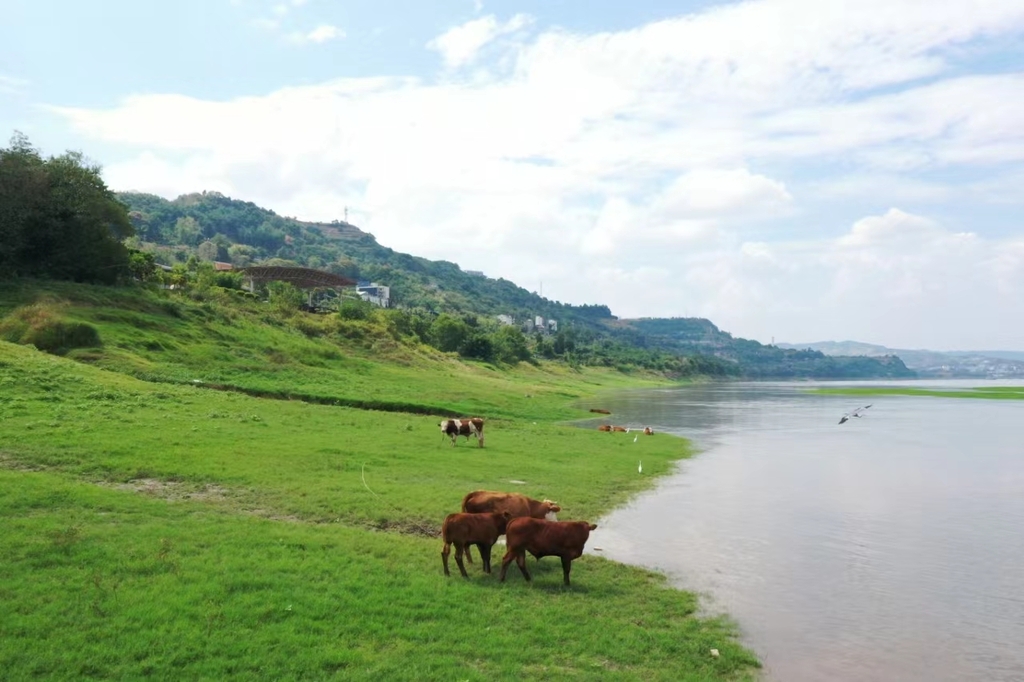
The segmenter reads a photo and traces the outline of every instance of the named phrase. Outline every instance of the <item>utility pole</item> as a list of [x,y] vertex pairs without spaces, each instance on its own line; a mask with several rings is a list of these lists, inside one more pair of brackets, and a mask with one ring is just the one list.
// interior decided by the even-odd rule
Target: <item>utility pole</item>
[[344,220],[347,224],[348,222],[348,208],[349,207],[345,206],[344,211]]

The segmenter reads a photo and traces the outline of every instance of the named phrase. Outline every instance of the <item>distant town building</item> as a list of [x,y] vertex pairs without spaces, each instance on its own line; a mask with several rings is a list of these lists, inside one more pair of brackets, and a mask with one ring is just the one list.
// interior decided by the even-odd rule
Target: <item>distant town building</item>
[[356,291],[362,300],[366,301],[383,308],[390,308],[390,288],[391,287],[364,280],[357,282]]
[[531,319],[527,319],[524,324],[524,331],[527,333],[532,333],[535,328],[534,321]]
[[534,322],[536,328],[543,330],[545,326],[544,318],[541,316],[536,316]]
[[513,325],[515,321],[513,317],[505,314],[501,314],[496,316],[499,323],[503,325],[509,326]]
[[214,261],[214,265],[215,271],[229,271],[234,269],[233,264],[226,262]]
[[548,331],[552,333],[556,333],[558,331],[558,327],[557,320],[549,319],[547,322]]

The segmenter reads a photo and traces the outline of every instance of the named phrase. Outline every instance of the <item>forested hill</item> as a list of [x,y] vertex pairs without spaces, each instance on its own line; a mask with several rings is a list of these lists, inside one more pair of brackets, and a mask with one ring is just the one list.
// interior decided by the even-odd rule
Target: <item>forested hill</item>
[[234,200],[216,192],[191,193],[170,201],[154,195],[130,192],[117,195],[128,206],[136,234],[148,249],[156,251],[158,261],[169,265],[185,261],[192,252],[202,259],[230,262],[237,266],[284,261],[324,270],[356,279],[372,280],[391,287],[392,300],[403,307],[450,312],[511,315],[520,320],[538,316],[590,325],[613,316],[606,305],[568,305],[545,299],[504,279],[495,279],[467,273],[454,263],[420,258],[381,246],[372,235],[346,222],[316,223],[280,216],[253,203]]
[[390,285],[393,303],[409,309],[488,316],[509,315],[520,321],[539,315],[559,321],[559,347],[571,348],[581,343],[631,348],[641,351],[660,351],[688,357],[706,365],[701,372],[759,378],[903,378],[915,376],[897,357],[836,357],[815,351],[783,349],[733,337],[707,320],[691,318],[618,320],[606,305],[569,305],[545,299],[503,279],[493,279],[461,270],[457,264],[420,258],[380,245],[373,236],[346,222],[312,223],[277,215],[250,202],[236,201],[214,191],[184,195],[172,201],[151,194],[121,193],[117,197],[127,205],[140,247],[156,253],[158,261],[170,265],[196,255],[200,260],[230,262],[237,266],[293,263]]

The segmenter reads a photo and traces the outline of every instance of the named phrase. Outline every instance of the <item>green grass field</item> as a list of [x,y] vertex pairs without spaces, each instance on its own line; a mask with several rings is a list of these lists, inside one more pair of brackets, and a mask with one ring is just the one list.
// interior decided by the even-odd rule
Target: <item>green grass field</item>
[[896,395],[978,399],[1013,400],[1024,400],[1024,386],[1006,386],[973,388],[964,390],[950,389],[952,390],[907,387],[879,387],[827,387],[811,389],[811,392],[824,394],[870,396],[881,396]]
[[[0,319],[38,305],[61,318],[95,326],[103,346],[70,351],[65,358],[0,341],[0,587],[0,667],[4,679],[485,679],[526,678],[710,680],[754,679],[757,663],[726,620],[697,617],[695,596],[668,588],[662,576],[587,555],[574,563],[573,588],[563,588],[557,560],[541,561],[529,586],[513,571],[504,585],[472,564],[470,580],[443,577],[437,533],[442,519],[473,488],[517,490],[562,504],[560,518],[597,520],[690,454],[685,441],[659,434],[639,439],[561,425],[564,420],[589,416],[573,403],[600,391],[653,382],[608,371],[573,372],[557,366],[502,368],[463,364],[441,354],[399,344],[384,351],[329,335],[310,337],[291,326],[262,321],[253,301],[239,305],[166,299],[159,294],[71,286],[41,289],[33,300],[24,289],[0,288]],[[193,379],[311,397],[360,399],[369,390],[380,400],[462,410],[487,417],[486,448],[461,440],[455,449],[442,441],[435,416],[263,398],[190,386]],[[270,346],[285,362],[255,359]],[[137,329],[125,310],[150,321]]]

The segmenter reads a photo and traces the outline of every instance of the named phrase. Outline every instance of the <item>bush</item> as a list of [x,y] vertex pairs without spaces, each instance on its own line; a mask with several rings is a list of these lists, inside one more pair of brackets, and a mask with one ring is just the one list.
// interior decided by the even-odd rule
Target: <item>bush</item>
[[40,303],[18,308],[0,323],[0,338],[10,342],[33,346],[48,353],[61,355],[74,348],[90,348],[102,345],[99,333],[96,328],[86,323],[62,319],[59,312],[61,303]]
[[371,316],[374,307],[371,303],[361,300],[347,299],[342,304],[339,311],[339,315],[342,319],[349,320],[366,320]]

